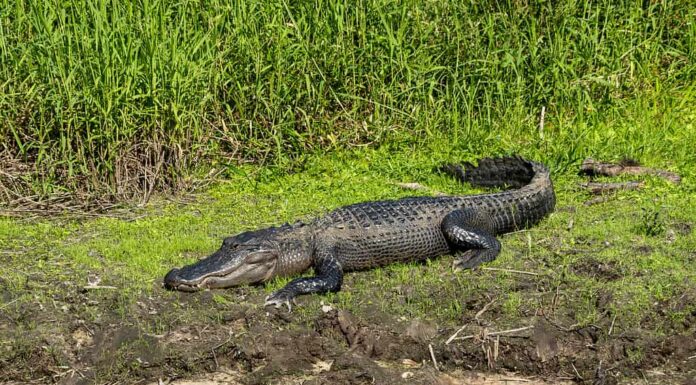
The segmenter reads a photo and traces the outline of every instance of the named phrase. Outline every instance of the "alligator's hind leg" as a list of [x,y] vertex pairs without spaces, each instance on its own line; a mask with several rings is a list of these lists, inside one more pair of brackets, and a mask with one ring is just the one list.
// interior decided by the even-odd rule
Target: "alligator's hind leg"
[[342,282],[343,274],[342,267],[333,253],[330,248],[324,249],[320,249],[316,251],[316,261],[314,268],[316,276],[299,278],[293,280],[281,289],[275,292],[266,298],[265,306],[273,305],[277,308],[283,305],[287,306],[289,311],[291,311],[291,304],[296,296],[304,294],[316,293],[335,292],[340,290]]
[[470,269],[475,267],[484,262],[489,262],[496,258],[500,251],[501,247],[500,243],[492,233],[493,224],[489,218],[483,214],[479,213],[472,209],[459,209],[448,214],[443,220],[441,224],[441,229],[447,239],[456,250],[461,252],[456,255],[454,263],[454,269]]

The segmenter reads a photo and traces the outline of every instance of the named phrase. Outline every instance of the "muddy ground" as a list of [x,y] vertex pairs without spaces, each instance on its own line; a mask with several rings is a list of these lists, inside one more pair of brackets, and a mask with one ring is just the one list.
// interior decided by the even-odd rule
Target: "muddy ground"
[[[692,195],[680,190],[655,204],[653,195],[632,192],[593,206],[584,205],[575,180],[559,181],[559,204],[554,214],[535,228],[502,236],[503,251],[497,260],[472,271],[455,272],[451,269],[453,257],[346,274],[340,294],[301,296],[292,311],[262,307],[265,296],[288,281],[272,281],[269,285],[192,293],[166,292],[161,281],[167,270],[204,255],[215,248],[220,238],[233,230],[263,227],[280,220],[320,212],[324,197],[334,198],[334,190],[355,200],[364,199],[350,187],[328,188],[334,177],[309,188],[293,178],[278,187],[271,184],[266,194],[220,194],[225,200],[203,196],[200,204],[176,206],[172,213],[127,219],[69,222],[5,222],[0,235],[0,384],[331,384],[518,384],[571,383],[599,385],[624,384],[696,384],[696,285],[692,269],[696,261]],[[314,206],[280,205],[287,212],[270,210],[306,190],[321,197],[310,201]],[[374,185],[385,189],[383,181],[375,176]],[[657,184],[667,192],[678,188]]]
[[[74,282],[62,282],[53,292],[51,305],[32,306],[8,290],[0,279],[0,291],[5,305],[0,310],[0,333],[6,338],[0,372],[3,383],[115,384],[120,383],[164,384],[375,384],[556,383],[561,382],[589,384],[648,383],[696,384],[696,312],[675,323],[658,338],[650,331],[651,319],[645,319],[642,328],[627,330],[616,328],[609,311],[595,324],[582,327],[564,322],[572,307],[564,306],[552,292],[546,304],[518,319],[518,325],[503,329],[498,326],[500,307],[493,292],[464,300],[459,328],[424,319],[407,319],[366,303],[362,318],[326,302],[326,296],[303,297],[299,301],[302,310],[288,313],[286,309],[262,308],[264,292],[256,287],[232,289],[224,293],[242,303],[229,303],[214,292],[193,293],[169,293],[158,287],[134,303],[123,304],[121,290],[104,287],[87,288]],[[696,300],[695,291],[656,305],[656,318]],[[536,278],[520,275],[520,288],[531,296]],[[369,272],[348,275],[345,290],[357,281],[371,278]],[[590,274],[605,274],[605,266],[577,266]],[[38,282],[27,279],[27,291],[43,289]],[[597,301],[612,301],[600,296]],[[425,269],[438,267],[416,266]]]

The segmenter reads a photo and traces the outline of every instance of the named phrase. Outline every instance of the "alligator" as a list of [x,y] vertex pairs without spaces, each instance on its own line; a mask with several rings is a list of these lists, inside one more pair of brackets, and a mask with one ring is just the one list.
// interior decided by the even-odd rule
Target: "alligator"
[[555,207],[555,195],[549,171],[544,165],[515,156],[481,159],[476,166],[470,163],[442,166],[440,170],[472,185],[484,187],[497,187],[503,191],[485,194],[458,196],[416,197],[360,203],[338,208],[309,223],[300,222],[246,232],[224,239],[221,248],[208,257],[179,269],[172,269],[164,278],[164,288],[187,292],[265,282],[276,276],[297,276],[312,267],[316,275],[295,279],[266,298],[265,306],[287,306],[290,312],[296,296],[304,294],[340,291],[345,272],[369,269],[393,263],[431,259],[453,253],[455,270],[470,269],[496,258],[502,248],[497,235],[529,227],[541,221]]

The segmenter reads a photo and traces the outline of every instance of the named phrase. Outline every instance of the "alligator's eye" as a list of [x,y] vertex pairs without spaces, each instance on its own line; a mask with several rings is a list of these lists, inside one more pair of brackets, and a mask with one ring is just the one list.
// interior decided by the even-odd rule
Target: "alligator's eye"
[[237,243],[235,238],[233,237],[228,237],[223,240],[222,246],[224,247],[233,248],[238,246],[238,243]]

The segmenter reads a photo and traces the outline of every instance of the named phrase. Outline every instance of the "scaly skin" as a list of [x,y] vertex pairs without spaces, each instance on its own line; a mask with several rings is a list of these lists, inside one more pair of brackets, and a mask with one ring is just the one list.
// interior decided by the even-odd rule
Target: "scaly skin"
[[478,167],[467,164],[463,166],[446,166],[442,169],[465,182],[483,186],[511,186],[517,189],[490,194],[440,197],[416,197],[394,200],[360,203],[339,208],[309,224],[298,223],[243,233],[226,239],[221,248],[211,256],[192,265],[170,271],[165,278],[165,287],[173,290],[192,291],[207,288],[220,288],[266,281],[275,276],[293,276],[313,267],[316,276],[296,279],[267,298],[266,305],[286,305],[290,309],[294,297],[303,294],[340,291],[344,272],[368,269],[393,263],[428,259],[447,254],[455,254],[455,268],[468,269],[496,258],[501,249],[496,235],[531,226],[538,222],[554,209],[555,197],[548,170],[543,165],[516,157],[480,160]]

